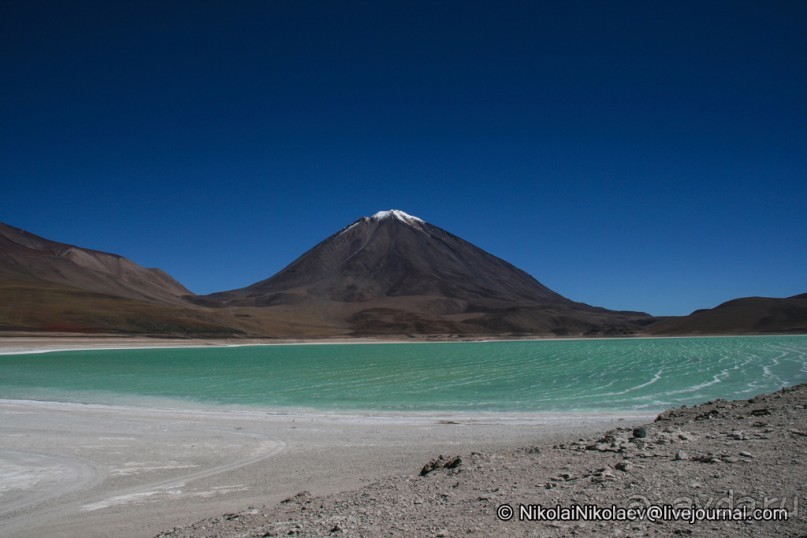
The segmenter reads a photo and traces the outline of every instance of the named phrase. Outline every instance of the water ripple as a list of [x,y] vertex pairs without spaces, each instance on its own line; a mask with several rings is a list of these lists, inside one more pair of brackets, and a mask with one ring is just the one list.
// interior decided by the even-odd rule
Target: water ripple
[[649,410],[719,398],[739,398],[807,381],[807,336],[753,337],[600,340],[371,345],[265,346],[197,349],[105,350],[0,357],[0,397],[95,403],[130,403],[137,400],[162,402],[245,405],[269,408],[312,408],[332,410],[571,411]]

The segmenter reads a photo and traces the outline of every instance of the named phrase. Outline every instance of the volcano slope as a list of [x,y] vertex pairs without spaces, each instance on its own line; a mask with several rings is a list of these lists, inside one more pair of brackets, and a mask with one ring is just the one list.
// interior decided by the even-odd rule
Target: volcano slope
[[633,334],[653,319],[645,313],[613,311],[572,301],[551,290],[520,269],[445,230],[398,210],[389,210],[359,219],[315,246],[274,276],[244,288],[192,298],[199,305],[242,310],[242,316],[254,317],[266,326],[284,324],[285,334],[323,331],[327,333],[355,336],[380,335],[556,335],[560,336]]

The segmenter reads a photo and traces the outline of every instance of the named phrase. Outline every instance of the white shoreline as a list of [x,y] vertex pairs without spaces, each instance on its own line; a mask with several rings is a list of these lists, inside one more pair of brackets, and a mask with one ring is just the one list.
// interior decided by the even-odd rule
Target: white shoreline
[[367,423],[414,424],[431,424],[437,421],[455,420],[464,423],[479,423],[542,424],[553,421],[608,420],[645,420],[655,417],[665,409],[640,411],[632,410],[597,411],[445,411],[436,410],[416,411],[353,410],[337,409],[332,411],[313,409],[210,404],[206,403],[190,406],[146,406],[106,403],[90,403],[21,399],[0,398],[0,407],[7,405],[54,411],[97,411],[129,413],[170,413],[190,416],[199,415],[225,419],[236,418],[256,420],[268,418],[282,420],[311,419],[326,421],[361,424]]
[[214,515],[277,502],[305,489],[317,495],[354,489],[371,481],[398,475],[415,476],[422,465],[439,454],[466,454],[471,451],[498,451],[556,439],[565,441],[618,426],[629,427],[650,421],[655,415],[630,413],[596,414],[363,413],[349,414],[268,412],[260,410],[153,408],[118,405],[68,403],[0,399],[0,482],[9,485],[0,491],[0,535],[19,538],[53,535],[91,537],[113,536],[152,537],[160,531]]
[[[472,343],[523,342],[594,341],[627,340],[649,340],[743,338],[807,337],[803,334],[747,334],[745,335],[695,335],[673,336],[629,336],[607,337],[529,337],[521,338],[427,339],[398,340],[390,339],[317,339],[265,341],[261,340],[242,343],[233,342],[228,340],[210,340],[196,339],[187,341],[177,340],[153,340],[143,337],[132,337],[133,341],[123,344],[105,344],[104,340],[127,340],[127,337],[36,337],[0,336],[0,356],[7,355],[36,354],[56,352],[109,350],[166,349],[191,349],[284,346],[319,345],[382,345],[405,344],[449,344]],[[14,339],[32,341],[24,346],[15,345]],[[55,342],[59,342],[58,347],[46,347]],[[80,339],[82,342],[68,342],[72,338]],[[87,340],[95,342],[90,344]]]

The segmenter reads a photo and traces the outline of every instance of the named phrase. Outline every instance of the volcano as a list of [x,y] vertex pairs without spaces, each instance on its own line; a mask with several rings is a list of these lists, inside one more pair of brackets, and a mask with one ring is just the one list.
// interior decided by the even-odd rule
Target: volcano
[[644,313],[611,311],[572,301],[546,287],[524,271],[468,242],[415,216],[393,209],[358,219],[312,248],[274,276],[244,288],[192,298],[195,303],[206,306],[249,309],[257,317],[282,319],[303,326],[314,321],[329,332],[356,336],[384,334],[554,334],[558,335],[631,334],[653,318]]

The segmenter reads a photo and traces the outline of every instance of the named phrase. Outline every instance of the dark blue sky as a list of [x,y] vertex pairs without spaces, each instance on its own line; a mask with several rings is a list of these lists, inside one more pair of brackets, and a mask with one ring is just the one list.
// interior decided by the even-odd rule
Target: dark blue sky
[[198,294],[231,289],[268,277],[322,239],[361,216],[396,207],[442,227],[515,264],[566,297],[611,308],[644,310],[657,315],[685,313],[743,295],[787,296],[807,292],[807,2],[787,2],[504,2],[337,2],[275,1],[229,2],[1,0],[0,9],[0,220],[52,239],[122,254],[144,265],[162,267]]

